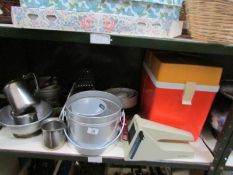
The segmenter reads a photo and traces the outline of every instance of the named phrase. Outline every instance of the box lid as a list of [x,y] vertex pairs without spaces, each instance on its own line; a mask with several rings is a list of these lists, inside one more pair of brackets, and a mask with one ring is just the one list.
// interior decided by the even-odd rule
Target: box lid
[[[163,89],[168,89],[181,90],[185,90],[185,87],[187,83],[179,83],[163,82],[158,80],[157,77],[155,77],[153,73],[150,69],[146,63],[145,61],[143,64],[143,67],[150,79],[155,87]],[[217,85],[203,85],[197,84],[195,88],[196,91],[213,92],[218,92],[219,88],[219,86]]]
[[171,59],[171,55],[167,57],[167,56],[156,55],[152,52],[148,52],[145,59],[145,62],[158,81],[162,82],[175,83],[179,83],[194,82],[197,84],[201,85],[218,86],[220,82],[220,80],[222,73],[222,68],[218,67],[208,66],[199,65],[197,64],[187,63],[188,59],[187,58],[184,62],[184,59]]
[[145,2],[150,3],[154,3],[167,5],[176,6],[182,6],[183,0],[131,0],[134,1]]

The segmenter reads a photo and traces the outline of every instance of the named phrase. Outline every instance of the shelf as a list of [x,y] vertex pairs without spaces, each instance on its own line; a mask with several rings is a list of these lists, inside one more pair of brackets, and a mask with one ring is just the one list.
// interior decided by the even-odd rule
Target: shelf
[[229,156],[225,166],[226,166],[226,169],[230,169],[233,170],[233,152],[231,152],[231,154]]
[[[226,45],[216,44],[204,42],[194,41],[190,39],[186,38],[155,38],[137,37],[115,36],[111,35],[111,45],[122,46],[141,48],[150,48],[155,49],[166,50],[186,52],[190,52],[210,54],[233,55],[233,45]],[[90,44],[90,33],[73,32],[61,31],[48,30],[30,29],[25,29],[17,28],[12,25],[8,25],[0,24],[0,37],[14,38],[23,39],[46,40],[55,41],[59,41],[72,42]]]
[[213,152],[217,142],[217,140],[213,135],[210,130],[211,129],[207,127],[209,126],[205,126],[202,131],[201,135],[201,139],[202,138],[204,142],[208,147],[211,151],[212,152]]
[[[0,153],[2,154],[13,155],[21,157],[47,158],[58,159],[74,160],[78,160],[87,161],[88,159],[87,157],[83,156],[75,150],[72,146],[67,143],[61,148],[57,150],[50,150],[44,147],[42,143],[42,135],[40,135],[25,139],[15,138],[10,133],[7,128],[2,128],[0,131]],[[207,170],[209,168],[210,164],[213,160],[213,156],[200,138],[197,141],[190,144],[194,151],[194,157],[191,159],[168,159],[155,162],[143,161],[123,161],[124,154],[121,141],[113,146],[107,149],[101,156],[104,163],[110,163],[126,165],[142,165],[163,166],[167,166],[183,168],[192,168],[203,169]]]

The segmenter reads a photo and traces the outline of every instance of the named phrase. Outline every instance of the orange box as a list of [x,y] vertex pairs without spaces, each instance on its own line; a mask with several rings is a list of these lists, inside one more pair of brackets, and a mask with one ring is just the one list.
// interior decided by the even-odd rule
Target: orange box
[[196,140],[199,136],[213,101],[216,93],[219,89],[219,84],[222,72],[222,68],[198,65],[175,63],[173,59],[172,63],[165,59],[160,59],[155,56],[153,52],[147,53],[147,54],[147,55],[143,64],[141,108],[144,117],[157,122],[171,126],[191,132]]

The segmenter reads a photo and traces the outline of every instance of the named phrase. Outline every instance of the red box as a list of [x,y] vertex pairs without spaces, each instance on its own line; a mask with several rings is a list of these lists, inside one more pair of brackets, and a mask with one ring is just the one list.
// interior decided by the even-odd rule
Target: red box
[[162,82],[157,80],[154,74],[144,62],[143,67],[141,99],[141,107],[142,115],[146,118],[150,120],[164,124],[187,131],[192,133],[195,140],[199,137],[201,131],[204,124],[210,108],[214,99],[215,95],[219,88],[219,86],[201,85],[195,85],[195,91],[193,95],[191,104],[182,104],[182,99],[184,95],[185,83],[176,83]]

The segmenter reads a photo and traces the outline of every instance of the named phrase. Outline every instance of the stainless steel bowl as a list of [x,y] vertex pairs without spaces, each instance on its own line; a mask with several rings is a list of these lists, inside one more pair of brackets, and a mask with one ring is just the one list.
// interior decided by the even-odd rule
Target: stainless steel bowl
[[6,106],[1,109],[0,112],[0,125],[1,125],[9,129],[9,130],[14,136],[19,137],[26,137],[31,135],[35,133],[39,130],[40,130],[42,121],[49,117],[52,113],[52,109],[48,103],[44,101],[41,101],[39,104],[35,105],[35,109],[37,114],[38,121],[28,124],[20,125],[16,125],[16,124],[11,113],[12,109],[10,106]]

